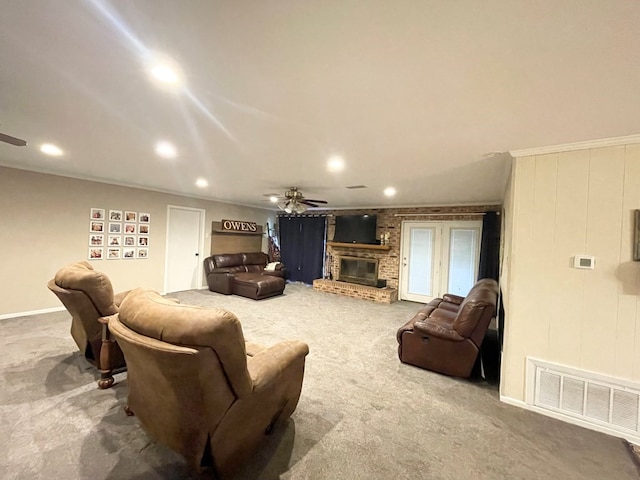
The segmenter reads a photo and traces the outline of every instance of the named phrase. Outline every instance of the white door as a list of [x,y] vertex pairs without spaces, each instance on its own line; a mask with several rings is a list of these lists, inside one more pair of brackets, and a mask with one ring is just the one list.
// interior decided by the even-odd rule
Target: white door
[[167,217],[167,248],[165,272],[165,292],[172,292],[200,288],[202,281],[202,255],[204,240],[204,210],[185,207],[169,206]]
[[464,221],[462,222],[402,222],[401,240],[400,299],[425,303],[446,293],[453,293],[464,297],[476,281],[479,257],[482,221]]

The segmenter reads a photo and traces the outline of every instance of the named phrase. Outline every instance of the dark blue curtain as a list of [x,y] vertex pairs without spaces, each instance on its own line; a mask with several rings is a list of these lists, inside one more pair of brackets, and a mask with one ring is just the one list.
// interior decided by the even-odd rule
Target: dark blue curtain
[[312,216],[279,216],[279,223],[281,259],[288,272],[288,280],[297,281],[312,285],[314,279],[322,278],[326,230],[326,217]]
[[[484,216],[482,234],[478,275],[478,279],[491,278],[498,281],[499,277],[500,232],[501,227],[499,215],[495,212],[486,212]],[[483,340],[479,357],[479,361],[482,365],[482,376],[490,383],[495,384],[499,382],[502,343],[504,323],[504,310],[502,306],[502,298],[501,291],[498,298],[497,319],[497,330],[488,329]]]
[[498,281],[499,277],[499,260],[500,238],[500,218],[496,212],[486,212],[483,219],[481,246],[478,275],[478,280],[484,278],[491,278]]

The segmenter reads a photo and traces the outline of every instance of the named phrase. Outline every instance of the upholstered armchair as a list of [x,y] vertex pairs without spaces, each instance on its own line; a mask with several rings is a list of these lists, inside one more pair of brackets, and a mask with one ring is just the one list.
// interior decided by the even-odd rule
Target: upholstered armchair
[[459,377],[469,377],[471,373],[490,322],[495,317],[498,291],[498,283],[492,279],[480,279],[464,298],[450,293],[433,300],[421,308],[414,317],[398,330],[397,335],[399,357],[402,362],[444,374]]
[[128,401],[125,411],[138,417],[143,427],[155,440],[181,454],[193,470],[200,471],[203,466],[212,467],[218,478],[227,478],[257,449],[262,439],[290,417],[297,405],[301,390],[308,345],[299,341],[286,341],[267,347],[245,341],[239,320],[234,314],[226,310],[184,305],[162,297],[156,292],[139,288],[132,291],[122,303],[119,313],[109,317],[109,328],[123,351],[127,362]]
[[105,389],[111,387],[114,382],[113,373],[126,369],[124,357],[117,344],[113,342],[109,335],[106,317],[117,312],[120,304],[128,292],[124,292],[114,295],[112,285],[108,277],[103,273],[94,270],[91,264],[85,261],[80,261],[66,266],[60,269],[48,284],[48,288],[57,296],[72,316],[71,333],[73,338],[86,360],[98,368],[101,374],[98,384],[99,388]]

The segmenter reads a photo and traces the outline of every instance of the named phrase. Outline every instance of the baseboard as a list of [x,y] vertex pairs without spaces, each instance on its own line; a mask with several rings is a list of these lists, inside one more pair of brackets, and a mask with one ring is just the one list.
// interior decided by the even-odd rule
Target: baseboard
[[571,424],[610,435],[615,437],[622,438],[635,445],[640,445],[640,437],[636,436],[632,434],[626,435],[620,432],[606,427],[583,421],[579,419],[560,414],[528,404],[523,401],[509,397],[504,396],[500,393],[500,401],[507,404],[528,410],[537,413]]
[[1,320],[26,316],[42,314],[56,312],[65,310],[64,306],[59,307],[54,307],[50,308],[31,311],[13,313],[0,315],[0,320]]

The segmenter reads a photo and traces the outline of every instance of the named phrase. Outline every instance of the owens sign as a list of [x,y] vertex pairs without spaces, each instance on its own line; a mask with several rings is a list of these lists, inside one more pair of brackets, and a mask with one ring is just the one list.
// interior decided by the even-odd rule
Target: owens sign
[[257,226],[256,222],[249,222],[233,220],[224,220],[224,218],[221,222],[221,230],[225,231],[248,232],[257,232]]

